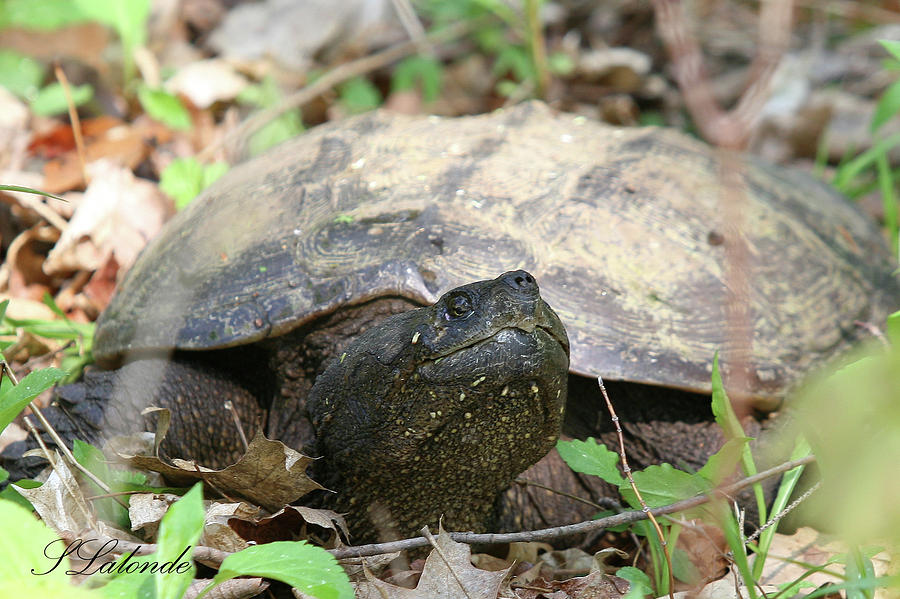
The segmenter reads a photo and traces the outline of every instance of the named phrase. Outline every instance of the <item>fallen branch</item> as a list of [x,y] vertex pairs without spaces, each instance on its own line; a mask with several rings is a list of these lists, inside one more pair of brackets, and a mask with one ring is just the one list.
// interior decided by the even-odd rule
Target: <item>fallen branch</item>
[[[449,533],[454,541],[472,544],[496,544],[516,542],[547,541],[573,534],[580,534],[648,519],[648,514],[638,510],[632,510],[604,518],[544,529],[511,533],[475,533],[463,532]],[[734,483],[714,490],[709,494],[695,496],[669,505],[651,509],[649,512],[657,516],[683,511],[707,503],[717,497],[729,498],[743,489],[761,481],[815,461],[815,456],[808,456],[802,459],[786,462]],[[334,549],[328,551],[339,559],[351,557],[364,557],[428,546],[428,540],[422,537],[389,542]]]

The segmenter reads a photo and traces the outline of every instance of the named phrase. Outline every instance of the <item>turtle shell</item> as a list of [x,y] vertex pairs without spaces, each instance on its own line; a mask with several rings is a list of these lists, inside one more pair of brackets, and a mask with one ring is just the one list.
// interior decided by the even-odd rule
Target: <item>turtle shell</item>
[[[112,364],[126,352],[171,348],[201,350],[241,345],[284,333],[340,306],[391,294],[429,304],[447,289],[513,269],[525,269],[537,276],[544,298],[561,316],[570,336],[572,372],[708,392],[712,358],[729,341],[726,323],[725,239],[736,223],[724,222],[725,189],[715,150],[676,131],[653,128],[613,128],[573,114],[557,114],[536,101],[488,115],[458,118],[414,117],[378,112],[319,127],[233,169],[176,216],[140,256],[99,321],[94,352],[101,363]],[[848,346],[857,337],[857,320],[881,324],[900,298],[894,263],[877,227],[839,194],[809,176],[740,157],[740,217],[750,259],[748,307],[754,333],[750,362],[755,370],[752,393],[759,398],[778,396],[807,369]]]

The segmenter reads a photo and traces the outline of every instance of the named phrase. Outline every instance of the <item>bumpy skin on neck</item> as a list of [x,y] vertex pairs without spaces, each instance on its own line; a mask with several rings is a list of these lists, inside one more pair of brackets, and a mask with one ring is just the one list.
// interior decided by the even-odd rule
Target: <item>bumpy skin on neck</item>
[[449,529],[483,529],[496,495],[511,482],[512,478],[545,455],[559,435],[566,395],[569,343],[559,318],[541,298],[535,281],[527,272],[516,271],[449,291],[435,305],[392,316],[359,337],[319,376],[307,403],[316,431],[318,446],[332,479],[324,482],[338,493],[339,509],[349,511],[356,542],[406,535],[425,525],[436,525],[441,516]]

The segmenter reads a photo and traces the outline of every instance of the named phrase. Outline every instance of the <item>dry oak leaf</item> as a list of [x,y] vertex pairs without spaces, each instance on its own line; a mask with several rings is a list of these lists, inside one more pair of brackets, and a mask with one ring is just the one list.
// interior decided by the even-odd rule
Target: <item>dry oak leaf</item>
[[501,585],[509,572],[509,568],[493,572],[479,569],[471,564],[471,550],[469,546],[452,540],[447,532],[441,529],[435,541],[435,546],[427,557],[422,574],[415,589],[402,588],[374,578],[369,575],[369,580],[359,583],[356,590],[357,598],[420,599],[497,599]]
[[246,452],[237,463],[221,470],[210,469],[187,460],[175,459],[169,464],[152,455],[130,455],[117,452],[118,456],[131,466],[158,472],[175,485],[188,486],[199,480],[208,481],[211,486],[229,495],[237,495],[272,512],[278,510],[309,492],[323,487],[308,477],[305,471],[313,459],[290,448],[279,441],[267,439],[258,431]]
[[148,240],[158,232],[170,213],[170,204],[154,184],[137,178],[127,169],[107,160],[99,160],[87,166],[92,180],[66,229],[48,256],[43,269],[48,274],[64,273],[79,270],[93,271],[104,265],[110,256],[114,257],[122,272],[128,269]]

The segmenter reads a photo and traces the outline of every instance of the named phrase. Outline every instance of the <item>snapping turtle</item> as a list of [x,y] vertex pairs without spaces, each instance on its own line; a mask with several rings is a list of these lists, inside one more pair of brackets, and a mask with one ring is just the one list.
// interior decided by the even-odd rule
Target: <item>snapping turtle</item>
[[[59,390],[80,417],[105,426],[131,425],[138,406],[164,403],[174,410],[169,450],[232,461],[241,450],[220,399],[233,396],[247,430],[264,422],[268,434],[295,447],[312,444],[325,455],[342,508],[350,510],[364,539],[375,535],[365,508],[372,496],[387,507],[398,534],[405,534],[447,512],[449,527],[483,527],[490,516],[486,489],[498,489],[549,447],[556,432],[549,407],[566,382],[541,383],[523,370],[515,392],[540,398],[548,418],[519,417],[515,428],[491,427],[507,397],[510,387],[494,373],[531,365],[549,381],[561,363],[561,334],[551,333],[550,352],[528,360],[526,351],[487,351],[480,360],[431,360],[429,368],[447,368],[455,393],[435,393],[420,356],[398,369],[391,360],[426,343],[420,320],[401,314],[423,304],[436,325],[455,309],[453,288],[514,268],[526,268],[540,281],[543,299],[559,314],[571,341],[565,433],[576,435],[604,433],[594,375],[623,383],[610,386],[634,461],[700,464],[721,443],[706,402],[712,356],[726,342],[723,232],[729,231],[719,209],[722,193],[715,155],[708,147],[677,132],[650,128],[617,129],[531,103],[490,115],[450,119],[408,117],[377,112],[316,129],[234,169],[174,218],[138,259],[99,321],[93,352],[101,366],[120,370],[89,376],[83,385]],[[889,253],[876,227],[834,191],[806,176],[748,158],[742,163],[743,225],[754,267],[748,305],[755,332],[747,394],[770,407],[800,376],[855,341],[858,321],[882,322],[900,296]],[[512,489],[502,497],[493,516],[500,526],[553,524],[584,511],[542,491]],[[603,493],[567,470],[552,453],[529,473],[567,491]],[[513,289],[509,279],[532,277],[517,271],[467,288],[492,302],[492,289]],[[392,422],[372,415],[385,408],[388,387],[404,408]],[[470,423],[499,433],[470,435],[462,425]]]

